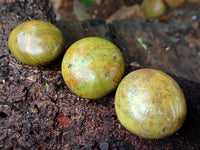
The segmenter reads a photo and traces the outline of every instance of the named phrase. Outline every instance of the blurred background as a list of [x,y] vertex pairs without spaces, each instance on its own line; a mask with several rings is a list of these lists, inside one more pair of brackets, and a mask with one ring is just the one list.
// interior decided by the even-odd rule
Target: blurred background
[[169,11],[173,11],[175,9],[179,7],[185,6],[192,3],[199,3],[200,1],[200,0],[50,0],[53,6],[54,11],[56,14],[56,19],[59,20],[86,20],[91,19],[104,20],[107,22],[111,22],[114,20],[143,17],[152,18],[162,17],[166,15]]

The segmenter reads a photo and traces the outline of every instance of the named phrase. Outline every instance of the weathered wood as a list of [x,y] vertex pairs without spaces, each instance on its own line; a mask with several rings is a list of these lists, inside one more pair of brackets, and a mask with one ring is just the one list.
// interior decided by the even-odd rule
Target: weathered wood
[[62,30],[65,37],[67,46],[69,46],[76,41],[82,38],[87,37],[93,36],[102,37],[112,41],[112,34],[108,25],[103,21],[98,21],[92,20],[90,21],[82,21],[84,22],[76,21],[61,21],[57,22],[58,27]]
[[[113,42],[120,48],[124,55],[126,63],[136,62],[145,67],[153,68],[162,70],[162,71],[171,73],[189,80],[200,82],[199,72],[197,67],[200,63],[199,61],[192,52],[191,48],[187,44],[181,45],[176,45],[171,41],[169,36],[164,32],[162,24],[158,22],[151,22],[147,20],[143,19],[135,19],[131,20],[127,20],[115,21],[110,24],[106,24],[104,21],[99,21],[95,20],[79,22],[77,21],[62,21],[58,22],[58,26],[62,29],[65,35],[68,46],[74,42],[84,37],[91,36],[96,36],[105,38]],[[137,40],[141,39],[143,43],[143,45]],[[146,49],[142,46],[144,45],[147,47]]]
[[[112,24],[115,29],[118,29],[118,34],[117,39],[125,50],[124,51],[125,56],[127,56],[127,62],[135,61],[144,66],[159,69],[166,72],[169,72],[176,75],[176,76],[180,76],[194,81],[200,81],[199,73],[196,73],[195,66],[200,63],[192,53],[192,50],[186,45],[178,45],[180,46],[175,45],[165,33],[162,28],[161,24],[158,22],[149,22],[140,19],[136,21],[132,20],[127,20],[115,22]],[[137,40],[138,38],[142,39],[144,44],[146,44],[148,49],[146,51]]]

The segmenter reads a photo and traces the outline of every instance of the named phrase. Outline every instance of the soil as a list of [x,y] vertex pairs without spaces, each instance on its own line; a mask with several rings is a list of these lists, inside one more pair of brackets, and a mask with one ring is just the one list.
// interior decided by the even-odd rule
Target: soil
[[[107,96],[99,100],[90,100],[81,98],[71,92],[65,84],[61,74],[60,61],[51,65],[43,67],[37,67],[25,65],[16,60],[9,50],[7,44],[8,37],[13,28],[22,22],[33,19],[38,19],[50,22],[55,23],[55,15],[52,10],[52,8],[47,1],[39,0],[33,3],[27,1],[23,2],[1,3],[0,12],[1,16],[0,21],[0,73],[0,149],[83,149],[91,149],[102,150],[117,149],[121,150],[130,149],[200,149],[200,103],[199,99],[200,95],[200,83],[193,82],[170,74],[180,85],[186,97],[188,109],[188,114],[185,122],[182,128],[170,137],[160,140],[150,140],[142,138],[130,133],[122,126],[117,118],[114,108],[114,92]],[[136,69],[142,68],[137,66],[126,64],[126,74]]]

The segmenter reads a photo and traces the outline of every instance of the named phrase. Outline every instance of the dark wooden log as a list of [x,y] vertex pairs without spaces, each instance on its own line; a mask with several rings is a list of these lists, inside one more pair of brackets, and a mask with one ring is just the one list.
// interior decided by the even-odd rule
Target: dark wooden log
[[[135,19],[131,20],[127,20],[115,21],[110,24],[107,24],[103,21],[99,21],[95,20],[79,22],[77,21],[62,21],[58,22],[58,26],[62,29],[66,37],[67,45],[71,45],[75,41],[81,38],[89,36],[96,36],[105,38],[113,42],[120,48],[124,55],[127,64],[131,64],[132,62],[136,62],[141,65],[145,67],[158,69],[163,71],[168,72],[186,79],[198,82],[200,81],[199,71],[198,66],[200,65],[200,61],[198,59],[195,54],[192,53],[192,49],[188,46],[186,42],[181,44],[177,45],[171,41],[169,36],[164,32],[162,24],[158,22],[153,21],[153,22],[143,19]],[[138,41],[141,39],[142,43]]]

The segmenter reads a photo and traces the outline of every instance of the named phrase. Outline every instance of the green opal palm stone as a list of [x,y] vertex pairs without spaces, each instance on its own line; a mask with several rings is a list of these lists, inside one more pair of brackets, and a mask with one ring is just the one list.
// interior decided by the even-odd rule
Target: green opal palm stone
[[178,130],[182,126],[184,121],[186,117],[187,111],[186,101],[183,93],[181,89],[175,80],[165,73],[161,71],[153,69],[140,69],[130,73],[122,79],[117,89],[115,97],[115,108],[117,116],[121,123],[126,129],[135,134],[142,137],[152,139],[159,139],[164,138],[172,134]]
[[56,60],[63,51],[65,44],[65,40],[63,35],[59,28],[52,24],[44,21],[36,20],[31,20],[33,21],[28,21],[21,24],[16,27],[11,33],[8,40],[8,45],[11,52],[18,60],[26,64],[31,65],[44,65],[49,64]]
[[80,40],[71,45],[65,54],[62,63],[62,74],[65,81],[68,87],[76,94],[84,98],[93,99],[98,99],[103,97],[113,91],[117,87],[123,76],[125,68],[124,60],[123,56],[121,52],[116,45],[109,41],[105,39],[96,37],[89,37]]

